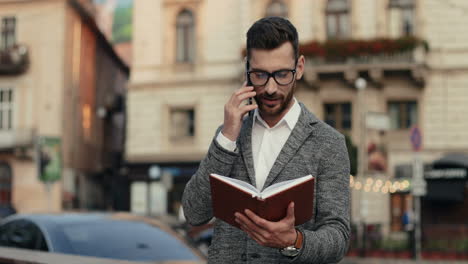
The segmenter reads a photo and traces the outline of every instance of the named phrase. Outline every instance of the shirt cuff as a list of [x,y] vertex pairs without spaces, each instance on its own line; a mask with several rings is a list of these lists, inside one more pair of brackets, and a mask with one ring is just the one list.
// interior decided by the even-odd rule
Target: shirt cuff
[[226,150],[233,152],[234,152],[237,146],[236,145],[236,141],[232,141],[224,136],[222,133],[223,132],[219,132],[216,139],[217,143]]

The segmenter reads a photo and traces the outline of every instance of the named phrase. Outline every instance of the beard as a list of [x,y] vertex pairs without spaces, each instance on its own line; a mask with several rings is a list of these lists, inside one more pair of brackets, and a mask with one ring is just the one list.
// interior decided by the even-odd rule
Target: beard
[[[291,88],[287,94],[285,95],[277,92],[273,94],[267,94],[265,91],[255,96],[255,99],[257,103],[259,111],[262,117],[263,118],[268,117],[279,116],[283,117],[292,104],[294,94],[296,87],[296,81],[294,81]],[[264,100],[272,100],[279,101],[279,103],[273,104],[268,104],[264,103]]]

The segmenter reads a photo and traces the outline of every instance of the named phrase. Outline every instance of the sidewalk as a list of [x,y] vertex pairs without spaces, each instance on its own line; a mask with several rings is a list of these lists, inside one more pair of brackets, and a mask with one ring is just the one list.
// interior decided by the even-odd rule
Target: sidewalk
[[443,260],[422,260],[418,261],[405,259],[400,259],[378,258],[368,258],[350,257],[347,257],[338,264],[468,264],[468,261],[454,260],[455,261]]

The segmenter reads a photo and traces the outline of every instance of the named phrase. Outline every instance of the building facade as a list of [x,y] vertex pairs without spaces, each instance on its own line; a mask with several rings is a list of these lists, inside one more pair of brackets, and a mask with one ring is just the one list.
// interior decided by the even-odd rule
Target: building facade
[[[465,117],[468,112],[468,37],[461,33],[467,22],[468,3],[464,1],[411,0],[228,0],[141,0],[134,3],[133,69],[128,94],[128,114],[126,154],[131,179],[136,187],[132,194],[138,211],[151,211],[152,205],[157,202],[145,183],[163,182],[161,189],[167,191],[170,186],[169,200],[179,200],[182,187],[160,181],[162,174],[173,174],[172,183],[179,179],[181,186],[196,168],[206,152],[217,128],[223,121],[223,107],[228,98],[242,83],[244,68],[245,33],[251,24],[259,18],[270,15],[286,16],[297,27],[300,38],[301,51],[306,57],[306,69],[303,80],[298,84],[297,98],[319,117],[349,137],[351,151],[353,145],[362,151],[359,156],[360,168],[350,182],[353,189],[353,222],[358,223],[380,223],[386,233],[403,230],[399,220],[412,202],[409,192],[411,179],[406,183],[398,172],[398,166],[412,163],[415,156],[410,139],[411,129],[417,125],[422,135],[422,147],[418,154],[424,163],[429,163],[451,152],[468,153],[468,121]],[[162,205],[170,211],[178,205],[170,201]],[[356,82],[361,77],[364,81]]]
[[47,1],[9,1],[0,3],[0,16],[2,20],[2,55],[0,74],[0,119],[2,124],[0,128],[1,204],[13,206],[18,212],[55,211],[65,208],[110,208],[112,187],[118,192],[109,179],[119,174],[124,141],[124,100],[129,69],[115,54],[108,42],[98,30],[91,15],[78,1],[51,0]]

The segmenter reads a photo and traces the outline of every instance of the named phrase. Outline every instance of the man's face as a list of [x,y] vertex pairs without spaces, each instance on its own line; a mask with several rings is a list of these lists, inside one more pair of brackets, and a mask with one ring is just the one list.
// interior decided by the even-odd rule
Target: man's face
[[251,49],[250,70],[260,70],[272,73],[279,70],[290,69],[296,69],[296,73],[292,82],[287,85],[280,85],[271,77],[265,85],[256,87],[255,88],[256,94],[255,99],[258,105],[259,111],[263,119],[271,125],[270,123],[276,124],[287,112],[293,104],[293,97],[297,80],[299,80],[302,76],[304,68],[304,59],[302,55],[299,59],[296,66],[293,47],[290,42],[286,42],[277,48],[272,50],[256,49]]

